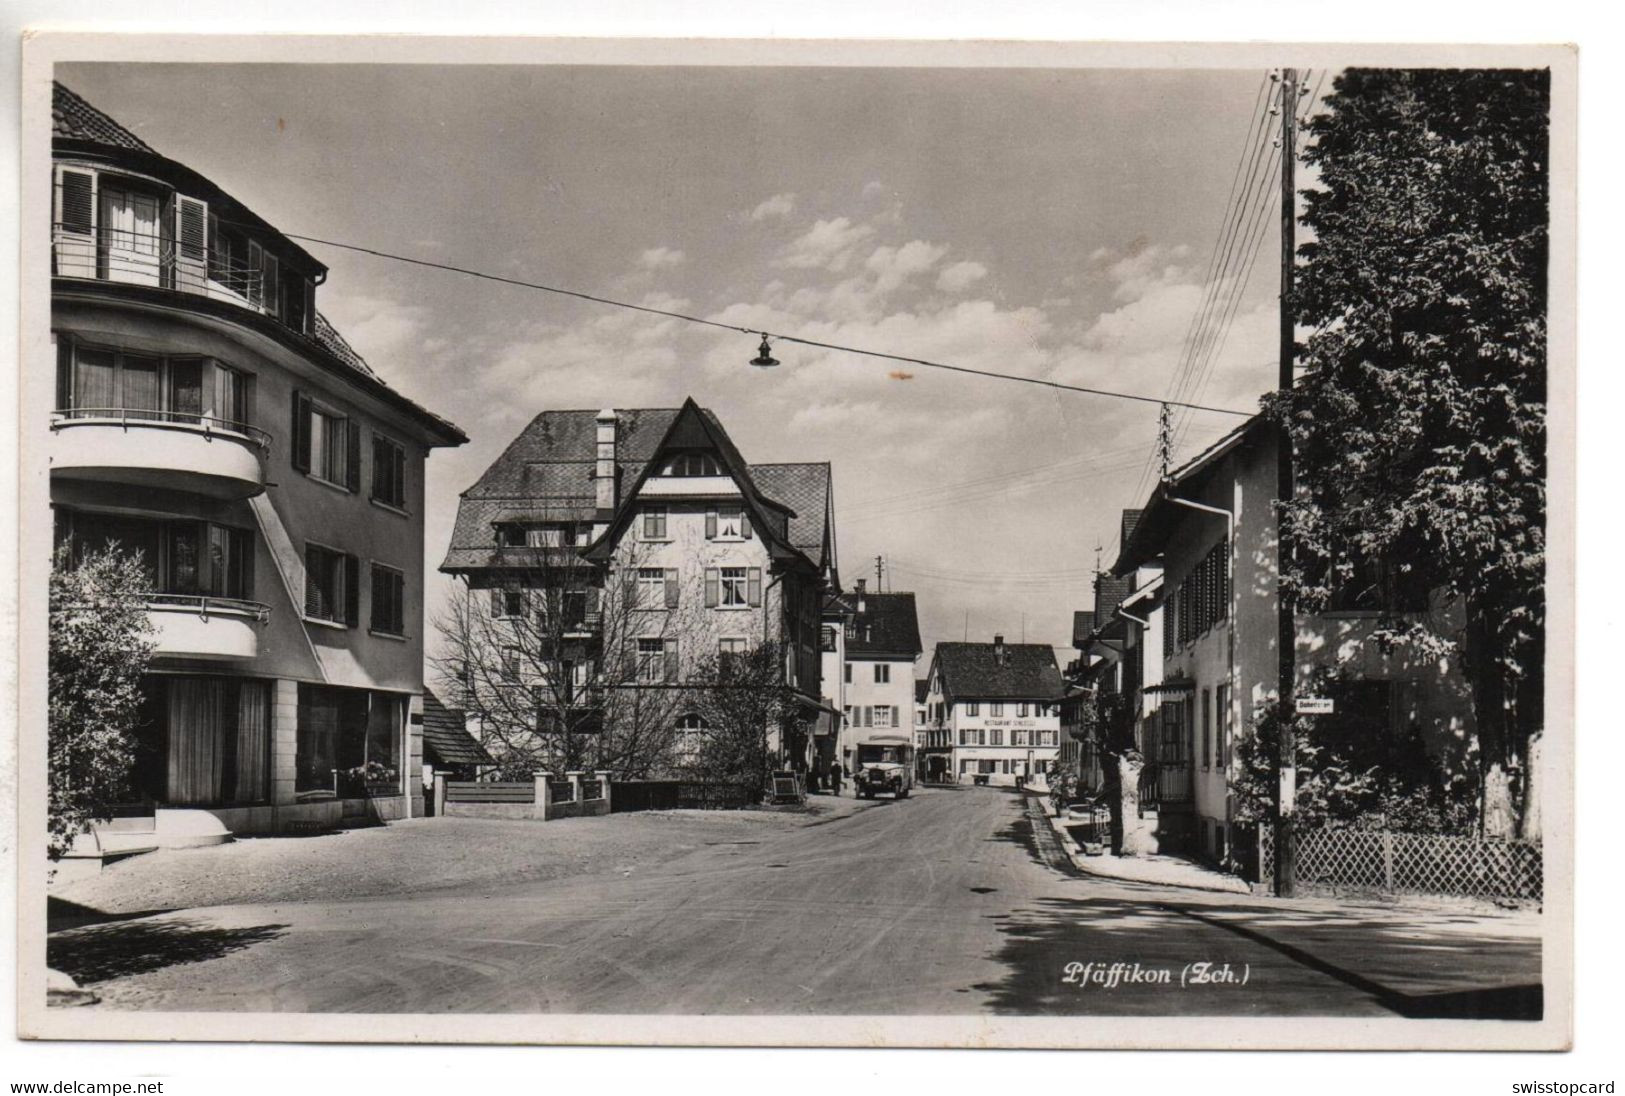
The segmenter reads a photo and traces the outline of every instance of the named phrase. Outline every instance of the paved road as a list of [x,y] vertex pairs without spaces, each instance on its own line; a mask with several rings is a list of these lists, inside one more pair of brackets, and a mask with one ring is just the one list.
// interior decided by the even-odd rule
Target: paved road
[[[1526,1014],[1537,1002],[1541,950],[1529,920],[1276,901],[1077,878],[1032,825],[1020,797],[996,789],[948,789],[793,828],[730,828],[725,840],[651,868],[492,888],[346,901],[229,906],[184,911],[75,929],[51,938],[56,965],[93,971],[104,1008],[265,1011],[883,1014],[1412,1015]],[[1099,984],[1115,963],[1168,973],[1169,982]],[[1246,980],[1180,987],[1186,965],[1202,961]],[[1068,983],[1067,964],[1095,965]]]

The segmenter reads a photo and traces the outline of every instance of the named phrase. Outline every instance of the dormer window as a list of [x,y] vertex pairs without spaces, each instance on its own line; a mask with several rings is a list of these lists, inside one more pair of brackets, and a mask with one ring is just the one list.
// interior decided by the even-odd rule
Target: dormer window
[[696,477],[717,476],[722,474],[720,467],[714,456],[709,453],[680,453],[669,459],[662,468],[661,475],[672,477]]

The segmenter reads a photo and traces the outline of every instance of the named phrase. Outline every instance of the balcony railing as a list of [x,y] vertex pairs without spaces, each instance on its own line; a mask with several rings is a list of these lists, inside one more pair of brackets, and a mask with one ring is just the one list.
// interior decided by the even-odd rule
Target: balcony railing
[[255,601],[210,595],[198,595],[159,593],[148,593],[145,597],[149,607],[156,611],[193,613],[206,619],[212,614],[249,618],[258,623],[268,623],[270,616],[270,606]]
[[105,425],[116,424],[127,430],[133,424],[140,426],[169,426],[198,431],[208,436],[218,433],[231,436],[238,440],[247,440],[268,454],[272,443],[272,435],[266,431],[248,424],[209,415],[153,409],[78,407],[52,411],[53,428],[74,423]]
[[253,266],[221,250],[195,244],[179,244],[170,236],[123,229],[100,228],[88,230],[80,225],[57,222],[52,225],[52,274],[59,277],[158,287],[226,301],[282,320],[297,330],[305,329],[303,292],[297,301],[283,302],[282,288],[262,267]]

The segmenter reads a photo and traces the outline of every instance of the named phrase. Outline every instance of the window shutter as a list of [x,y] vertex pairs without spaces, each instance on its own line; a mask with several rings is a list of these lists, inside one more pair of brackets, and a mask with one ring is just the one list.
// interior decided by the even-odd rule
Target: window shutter
[[752,529],[752,523],[750,519],[748,511],[741,510],[741,526],[743,538],[747,540],[752,539],[753,534]]
[[87,171],[63,169],[60,175],[60,185],[58,221],[63,232],[86,235],[94,231],[94,175]]
[[664,641],[664,681],[671,683],[679,682],[678,640],[672,638]]
[[748,578],[748,604],[752,607],[759,607],[762,602],[762,574],[760,568],[750,568]]
[[405,478],[406,462],[406,450],[404,446],[397,446],[392,449],[394,477],[392,481],[393,499],[394,504],[402,508],[406,507],[406,482]]
[[293,467],[300,472],[310,472],[311,426],[310,401],[297,390],[293,393],[292,408],[292,424],[291,431],[292,447],[290,457]]
[[371,588],[370,627],[375,630],[388,630],[387,610],[388,600],[384,587],[387,577],[386,573],[374,565],[369,565]]
[[326,564],[326,553],[317,546],[307,545],[305,556],[306,576],[304,612],[306,616],[322,618],[330,615],[324,607],[321,588],[323,579],[330,577]]
[[705,523],[705,535],[707,539],[715,539],[718,534],[718,512],[717,508],[714,507],[707,509]]
[[492,617],[502,617],[504,610],[504,591],[500,588],[490,588],[490,613]]
[[628,637],[623,644],[623,663],[622,674],[623,680],[630,681],[637,680],[638,654],[637,639]]
[[353,492],[359,491],[361,455],[359,423],[353,419],[348,419],[343,422],[347,450],[346,487]]
[[280,317],[281,313],[281,289],[280,262],[276,255],[266,251],[262,253],[261,275],[262,279],[262,302],[264,310],[270,315]]
[[664,571],[665,605],[667,609],[674,609],[678,607],[679,601],[679,588],[678,579],[679,573],[676,568],[669,568]]
[[205,288],[207,251],[208,207],[203,201],[178,195],[174,205],[174,236],[176,243],[175,259],[176,288],[197,292]]
[[359,621],[359,560],[356,556],[344,555],[344,562],[344,621],[348,626],[355,627]]
[[718,606],[720,601],[720,577],[719,570],[715,568],[708,568],[705,572],[705,607],[714,608]]

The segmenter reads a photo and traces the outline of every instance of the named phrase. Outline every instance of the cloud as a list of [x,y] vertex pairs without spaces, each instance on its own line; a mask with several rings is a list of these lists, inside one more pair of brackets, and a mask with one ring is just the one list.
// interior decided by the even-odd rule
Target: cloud
[[865,269],[875,277],[874,288],[879,295],[890,294],[914,277],[929,270],[947,253],[948,248],[918,240],[914,240],[899,247],[882,246],[876,249],[865,262]]
[[824,269],[838,272],[845,269],[855,247],[873,235],[874,229],[866,224],[852,222],[849,218],[842,216],[829,219],[820,219],[802,235],[781,249],[775,261],[780,266],[798,269]]
[[681,250],[661,246],[644,250],[638,258],[637,265],[642,271],[653,271],[677,267],[686,261],[686,254]]
[[983,264],[973,261],[959,261],[945,268],[939,275],[936,286],[944,292],[959,293],[964,291],[987,275],[987,269]]
[[796,203],[796,196],[792,191],[773,195],[761,202],[747,215],[747,219],[753,222],[758,222],[772,218],[784,218],[794,211]]

